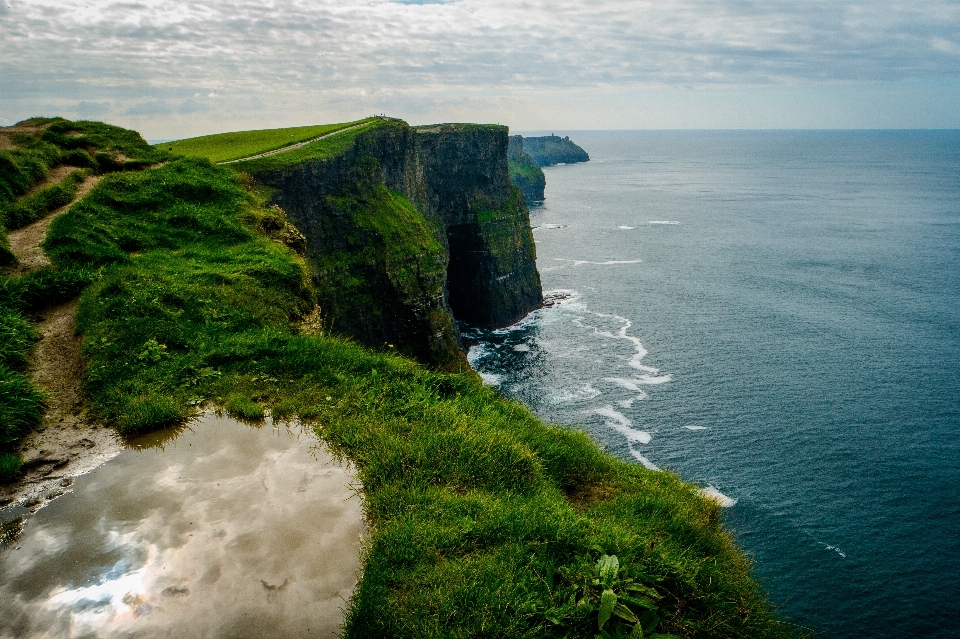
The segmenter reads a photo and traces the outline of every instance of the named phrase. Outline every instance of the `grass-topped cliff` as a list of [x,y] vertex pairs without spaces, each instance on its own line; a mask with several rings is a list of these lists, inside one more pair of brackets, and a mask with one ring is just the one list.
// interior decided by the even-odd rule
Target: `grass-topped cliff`
[[589,156],[586,151],[570,140],[569,136],[562,137],[554,135],[549,136],[531,137],[523,137],[523,148],[537,166],[545,167],[563,163],[589,162]]
[[542,203],[545,197],[544,193],[546,180],[542,169],[536,164],[531,156],[524,149],[523,136],[510,136],[508,153],[509,171],[512,182],[520,189],[528,206]]
[[[362,294],[368,284],[360,280],[381,269],[398,296],[406,290],[403,278],[424,276],[404,269],[433,267],[426,259],[447,259],[459,239],[437,236],[439,221],[472,237],[495,253],[490,269],[515,269],[525,249],[506,218],[518,195],[507,185],[470,191],[470,175],[447,168],[446,161],[461,152],[463,167],[488,153],[502,154],[502,162],[476,183],[498,178],[506,163],[506,131],[437,129],[419,134],[398,122],[386,122],[346,133],[345,150],[283,175],[309,187],[311,174],[346,178],[308,209],[339,216],[335,228],[353,230],[342,246],[305,227],[306,258],[287,229],[288,219],[271,203],[285,184],[259,182],[271,172],[246,172],[242,162],[218,167],[206,159],[171,156],[167,163],[150,169],[110,174],[53,224],[44,247],[55,265],[45,277],[64,286],[4,279],[5,294],[23,310],[12,331],[0,332],[0,352],[25,353],[29,346],[29,310],[74,293],[84,285],[77,317],[86,365],[84,391],[95,413],[126,433],[146,430],[183,419],[204,403],[219,405],[243,418],[297,418],[314,425],[319,436],[356,465],[371,531],[359,585],[348,606],[346,637],[657,637],[780,637],[792,634],[774,615],[750,574],[750,564],[721,525],[720,507],[671,473],[650,471],[608,456],[576,428],[545,425],[520,404],[505,399],[470,372],[444,373],[396,354],[387,346],[371,348],[337,336],[323,316],[324,287]],[[335,263],[318,279],[324,251],[310,246],[311,236],[332,247]],[[460,193],[464,207],[449,204]]]

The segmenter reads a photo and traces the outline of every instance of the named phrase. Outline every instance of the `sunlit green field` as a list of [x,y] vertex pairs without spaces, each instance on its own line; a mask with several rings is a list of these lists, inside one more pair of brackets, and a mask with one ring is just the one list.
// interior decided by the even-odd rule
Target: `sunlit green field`
[[227,162],[278,149],[374,119],[369,118],[353,122],[273,129],[269,129],[224,133],[204,136],[159,144],[154,146],[162,150],[190,157],[203,157],[215,162]]

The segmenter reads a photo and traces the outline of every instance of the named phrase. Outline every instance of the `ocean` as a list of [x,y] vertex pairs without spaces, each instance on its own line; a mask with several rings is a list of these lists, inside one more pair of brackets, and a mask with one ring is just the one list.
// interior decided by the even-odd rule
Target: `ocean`
[[546,202],[531,211],[541,276],[551,304],[504,331],[467,331],[478,343],[469,354],[475,368],[506,395],[520,400],[546,420],[584,428],[614,455],[648,467],[669,469],[717,494],[726,504],[725,523],[755,562],[755,573],[783,615],[832,637],[960,638],[960,131],[718,131],[562,132],[590,153],[590,163],[547,167]]

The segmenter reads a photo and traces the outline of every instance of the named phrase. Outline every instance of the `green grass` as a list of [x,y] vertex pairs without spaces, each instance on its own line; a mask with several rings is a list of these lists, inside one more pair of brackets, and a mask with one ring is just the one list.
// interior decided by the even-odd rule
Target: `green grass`
[[0,367],[0,448],[16,444],[38,424],[42,416],[44,404],[44,396],[25,375]]
[[15,278],[0,277],[0,454],[10,449],[39,424],[44,408],[44,395],[24,372],[29,351],[38,338],[26,316],[30,313],[75,298],[82,289],[98,277],[97,271],[87,268],[70,266],[62,269],[46,268]]
[[[22,458],[15,454],[7,452],[0,452],[0,484],[9,482],[16,478],[22,465]],[[0,536],[0,545],[3,544],[2,534]]]
[[[605,455],[584,433],[543,424],[520,404],[508,401],[470,374],[443,374],[396,355],[376,352],[328,335],[299,334],[294,323],[315,304],[302,259],[258,232],[259,221],[270,214],[232,171],[199,160],[181,159],[146,173],[108,175],[86,199],[54,222],[46,247],[61,270],[99,268],[97,280],[82,294],[77,319],[89,368],[84,387],[96,412],[126,432],[144,431],[186,417],[202,402],[212,401],[245,418],[258,418],[267,408],[278,418],[297,416],[310,422],[335,451],[353,461],[361,483],[371,534],[363,559],[364,573],[348,609],[346,637],[593,637],[598,619],[590,606],[576,606],[576,591],[594,576],[600,554],[618,555],[623,575],[657,592],[658,630],[684,637],[791,637],[791,628],[776,620],[749,573],[750,565],[720,524],[720,508],[670,473],[655,473]],[[403,217],[386,209],[372,220],[383,234],[405,234]]]
[[358,136],[364,132],[380,126],[390,126],[389,122],[374,119],[369,121],[361,127],[308,144],[298,149],[259,159],[241,162],[230,165],[237,170],[253,174],[282,170],[310,160],[325,159],[337,156],[353,146]]
[[370,118],[354,122],[274,129],[235,132],[203,136],[155,145],[158,149],[179,155],[206,158],[215,163],[235,160],[274,150],[323,135],[344,128],[370,120]]
[[455,368],[464,364],[464,358],[453,337],[453,321],[449,313],[437,311],[432,314],[420,309],[420,305],[442,298],[446,263],[444,250],[424,218],[405,197],[386,188],[379,177],[381,168],[374,158],[367,156],[357,160],[347,186],[337,195],[326,198],[330,221],[316,243],[323,248],[307,253],[314,269],[318,303],[334,321],[334,328],[338,333],[351,335],[363,343],[374,345],[396,341],[397,350],[422,361]]
[[87,121],[71,121],[60,118],[35,118],[18,123],[41,127],[38,134],[17,133],[11,137],[17,148],[0,151],[0,265],[12,264],[16,261],[9,248],[5,231],[25,226],[71,200],[83,176],[76,171],[59,184],[46,187],[26,198],[21,198],[43,180],[54,167],[64,165],[104,172],[142,168],[161,161],[167,157],[165,152],[153,148],[136,132],[99,122]]
[[8,230],[12,230],[24,227],[40,219],[49,213],[71,202],[75,196],[86,175],[83,170],[77,170],[72,172],[60,182],[46,186],[32,194],[17,201],[0,206],[0,221]]

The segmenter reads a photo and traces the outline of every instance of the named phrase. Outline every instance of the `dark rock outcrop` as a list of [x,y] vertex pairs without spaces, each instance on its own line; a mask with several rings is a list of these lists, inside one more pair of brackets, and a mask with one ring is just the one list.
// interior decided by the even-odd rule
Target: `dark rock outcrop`
[[373,346],[392,345],[424,362],[453,370],[466,366],[454,318],[487,328],[510,324],[541,304],[542,295],[529,217],[521,192],[510,183],[507,162],[507,127],[453,124],[413,128],[401,121],[391,120],[358,135],[352,146],[333,158],[307,161],[284,170],[257,174],[255,179],[273,189],[271,202],[280,206],[305,236],[320,305],[333,319],[333,330]]
[[576,163],[589,161],[589,155],[580,147],[571,141],[568,136],[562,137],[552,135],[540,137],[529,137],[523,138],[523,148],[537,166],[542,167],[550,166],[562,163]]
[[543,202],[544,198],[545,180],[544,174],[540,167],[536,165],[530,155],[524,150],[523,137],[518,135],[509,137],[508,158],[510,179],[520,189],[528,206],[537,205]]

